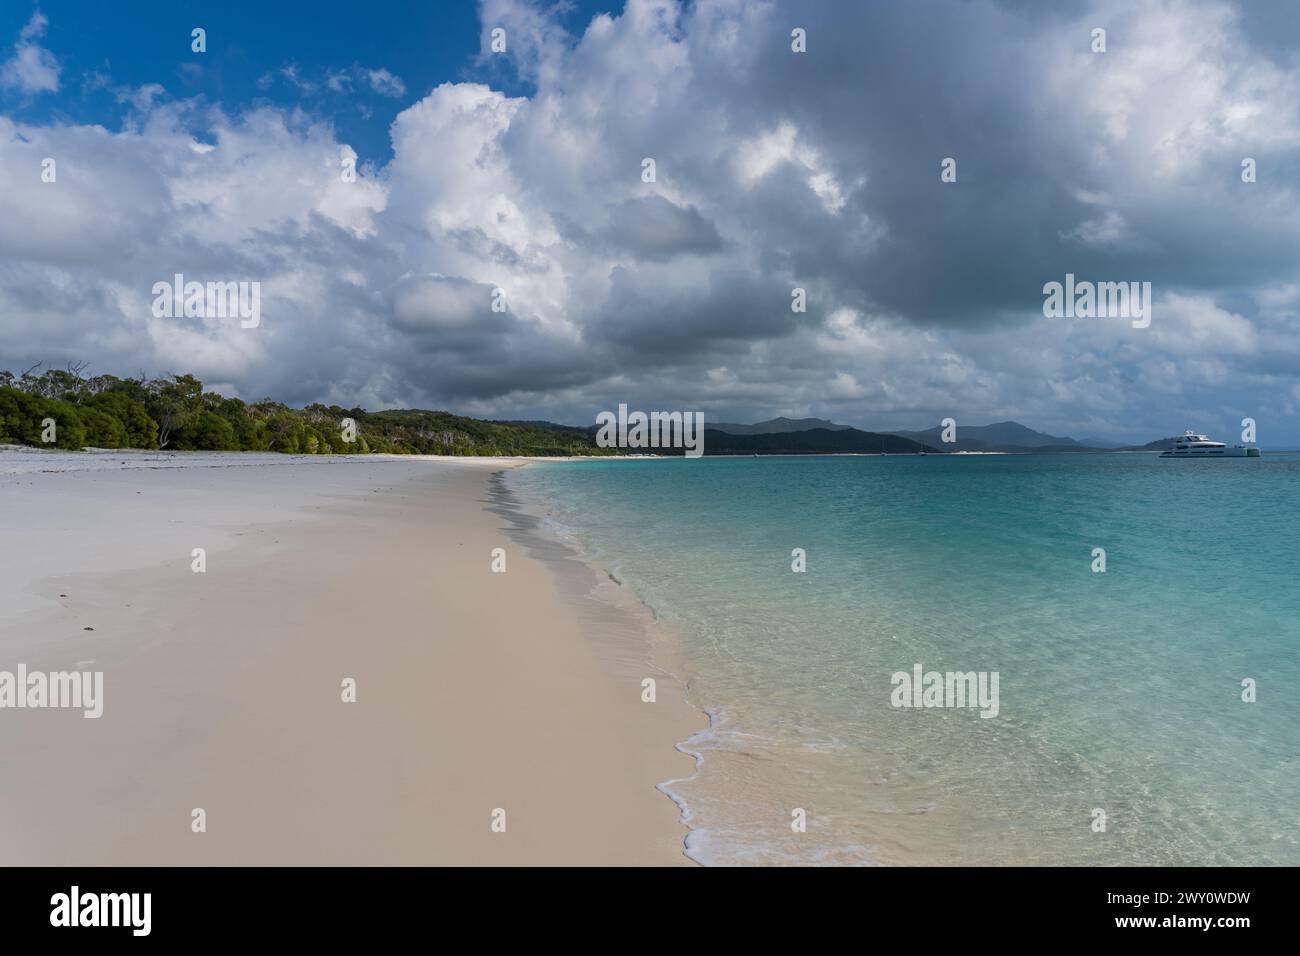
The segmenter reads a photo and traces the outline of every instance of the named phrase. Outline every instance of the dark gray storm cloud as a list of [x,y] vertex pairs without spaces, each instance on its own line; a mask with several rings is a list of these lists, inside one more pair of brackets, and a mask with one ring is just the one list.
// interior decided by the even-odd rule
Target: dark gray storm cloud
[[612,210],[609,224],[602,235],[604,239],[636,260],[665,261],[678,256],[716,252],[723,247],[715,225],[704,218],[694,206],[680,207],[658,195],[626,200]]

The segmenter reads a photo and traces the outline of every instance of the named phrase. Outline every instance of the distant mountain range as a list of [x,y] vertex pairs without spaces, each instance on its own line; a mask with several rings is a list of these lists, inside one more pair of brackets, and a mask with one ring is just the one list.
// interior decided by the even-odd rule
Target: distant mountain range
[[937,447],[903,436],[863,431],[852,427],[836,425],[831,428],[821,427],[799,430],[786,430],[749,434],[736,434],[706,426],[704,436],[704,454],[801,454],[854,453],[895,454],[940,453]]
[[[1176,438],[1164,438],[1139,446],[1127,446],[1097,438],[1079,440],[1042,433],[1011,420],[982,426],[958,425],[955,431],[956,442],[942,442],[942,425],[920,431],[870,432],[816,418],[794,419],[780,417],[750,425],[727,423],[711,423],[706,426],[705,453],[787,452],[794,453],[860,452],[864,453],[969,452],[997,452],[1013,454],[1041,453],[1085,453],[1101,451],[1160,451],[1172,446]],[[892,437],[911,444],[894,443]]]
[[[1139,446],[1124,446],[1098,438],[1078,440],[1039,432],[1012,420],[979,426],[957,425],[955,443],[943,443],[941,425],[919,431],[868,431],[818,418],[795,419],[779,417],[752,424],[705,422],[704,453],[708,455],[797,454],[930,454],[992,452],[1012,454],[1091,453],[1102,451],[1160,451],[1172,446],[1176,438],[1164,438]],[[550,422],[512,420],[491,423],[554,433],[573,441],[594,442],[597,426],[565,426]],[[677,454],[676,449],[658,449],[659,454]]]
[[727,423],[708,423],[705,428],[733,435],[751,435],[784,433],[823,429],[829,431],[855,430],[848,426],[835,424],[826,420],[814,418],[794,419],[779,417],[750,425]]
[[955,430],[956,442],[942,443],[943,428],[938,426],[919,432],[897,432],[896,434],[939,446],[948,451],[972,451],[1015,453],[1032,453],[1089,452],[1099,450],[1094,446],[1088,446],[1072,438],[1054,436],[1034,430],[1014,421],[1006,421],[982,426],[958,425]]

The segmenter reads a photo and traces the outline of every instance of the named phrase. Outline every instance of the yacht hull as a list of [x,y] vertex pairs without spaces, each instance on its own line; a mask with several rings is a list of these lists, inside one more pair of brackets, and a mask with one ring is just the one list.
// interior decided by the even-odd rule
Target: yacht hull
[[1261,457],[1260,449],[1252,447],[1210,448],[1170,449],[1161,453],[1159,457],[1164,458],[1256,458]]

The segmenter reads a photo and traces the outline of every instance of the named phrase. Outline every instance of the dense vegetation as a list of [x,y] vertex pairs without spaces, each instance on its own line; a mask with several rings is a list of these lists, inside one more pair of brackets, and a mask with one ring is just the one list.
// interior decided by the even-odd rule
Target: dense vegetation
[[[499,455],[567,456],[617,453],[616,449],[596,448],[592,431],[540,423],[508,423],[477,420],[436,411],[402,410],[375,412],[314,404],[298,410],[268,399],[252,404],[203,390],[200,380],[190,375],[173,375],[157,379],[82,376],[83,366],[34,374],[31,368],[19,376],[0,370],[0,442],[72,449],[85,447],[184,450],[235,450],[280,452],[294,454],[359,454],[380,453],[484,456]],[[355,421],[355,441],[345,441],[344,419]]]

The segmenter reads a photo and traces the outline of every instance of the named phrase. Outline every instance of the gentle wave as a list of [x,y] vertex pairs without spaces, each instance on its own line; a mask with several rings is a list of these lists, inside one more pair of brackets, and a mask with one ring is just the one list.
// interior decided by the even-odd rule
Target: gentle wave
[[[682,746],[701,755],[696,774],[666,788],[690,813],[689,855],[704,862],[1198,864],[1297,863],[1300,841],[1287,821],[1300,801],[1300,760],[1293,745],[1300,704],[1276,690],[1300,679],[1293,648],[1300,633],[1293,541],[1300,535],[1300,458],[1293,455],[1180,469],[1146,456],[1033,456],[554,463],[520,470],[511,481],[533,500],[652,611],[676,639],[691,700],[711,714],[711,728]],[[919,662],[939,670],[999,671],[1002,702],[997,719],[983,719],[974,710],[901,710],[890,705],[891,675]],[[1238,699],[1247,676],[1271,690],[1266,707]],[[790,551],[807,548],[808,573],[790,573]],[[1108,551],[1108,571],[1092,573],[1092,548]],[[791,814],[807,811],[807,832],[792,833]],[[1091,827],[1096,809],[1111,820],[1104,834]]]

